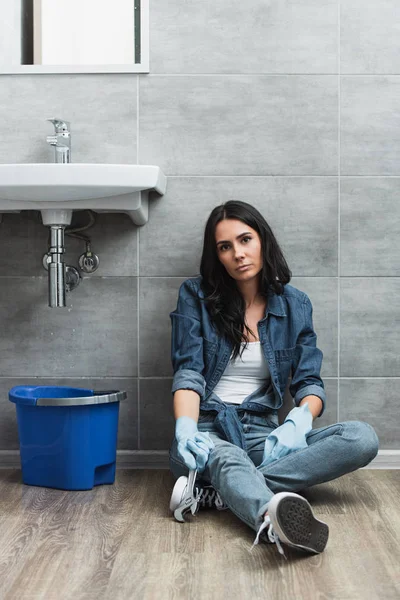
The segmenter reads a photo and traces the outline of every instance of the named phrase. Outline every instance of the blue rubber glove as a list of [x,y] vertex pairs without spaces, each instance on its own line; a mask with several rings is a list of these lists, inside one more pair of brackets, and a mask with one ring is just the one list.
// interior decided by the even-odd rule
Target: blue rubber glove
[[205,468],[209,455],[210,450],[214,448],[214,444],[210,437],[208,432],[199,432],[197,428],[197,424],[191,417],[183,416],[176,419],[175,432],[175,436],[178,443],[177,451],[187,467],[192,470],[196,469],[201,473]]
[[261,466],[265,466],[278,459],[294,451],[307,447],[306,436],[311,430],[313,418],[307,403],[303,405],[295,408],[290,411],[282,425],[278,427],[266,438],[263,456],[263,460]]

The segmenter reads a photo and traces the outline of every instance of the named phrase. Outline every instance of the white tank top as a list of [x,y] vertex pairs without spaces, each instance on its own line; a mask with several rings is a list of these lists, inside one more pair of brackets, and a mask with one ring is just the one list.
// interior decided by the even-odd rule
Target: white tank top
[[[222,376],[214,390],[213,390],[222,401],[237,404],[241,404],[247,396],[266,384],[271,379],[269,368],[262,351],[261,342],[250,342],[244,350],[242,356],[239,355],[235,360],[230,360]],[[246,345],[243,342],[242,346]]]

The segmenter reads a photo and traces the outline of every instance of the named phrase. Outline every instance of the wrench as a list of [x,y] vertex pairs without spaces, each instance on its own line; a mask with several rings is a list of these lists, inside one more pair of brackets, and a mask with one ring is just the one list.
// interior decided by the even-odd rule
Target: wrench
[[188,482],[183,496],[181,501],[177,508],[175,509],[174,514],[175,519],[180,522],[185,522],[184,515],[190,511],[192,515],[195,515],[197,509],[198,501],[193,495],[193,491],[197,473],[197,469],[193,470],[189,470]]

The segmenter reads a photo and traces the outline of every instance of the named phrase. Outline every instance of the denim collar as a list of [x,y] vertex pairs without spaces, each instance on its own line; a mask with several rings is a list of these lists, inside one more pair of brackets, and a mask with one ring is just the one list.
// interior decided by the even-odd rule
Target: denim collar
[[276,316],[286,317],[287,315],[285,311],[284,303],[281,295],[276,294],[270,287],[268,290],[268,302],[266,312],[266,317],[270,313]]

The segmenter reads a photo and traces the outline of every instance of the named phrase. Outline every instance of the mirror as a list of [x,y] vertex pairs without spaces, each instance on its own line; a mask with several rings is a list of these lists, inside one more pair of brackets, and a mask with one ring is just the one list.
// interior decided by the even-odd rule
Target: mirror
[[0,8],[2,17],[0,27],[0,73],[72,73],[149,72],[149,52],[148,43],[149,37],[148,0],[0,0]]

